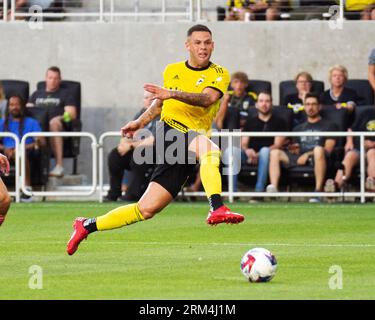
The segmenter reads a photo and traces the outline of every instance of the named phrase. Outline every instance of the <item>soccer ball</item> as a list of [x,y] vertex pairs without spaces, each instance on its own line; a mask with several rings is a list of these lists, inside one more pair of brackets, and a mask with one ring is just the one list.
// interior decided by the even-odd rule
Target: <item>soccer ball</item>
[[277,262],[275,257],[269,250],[262,248],[253,248],[245,253],[241,261],[241,270],[244,276],[251,282],[267,282],[271,280],[275,276],[277,268]]

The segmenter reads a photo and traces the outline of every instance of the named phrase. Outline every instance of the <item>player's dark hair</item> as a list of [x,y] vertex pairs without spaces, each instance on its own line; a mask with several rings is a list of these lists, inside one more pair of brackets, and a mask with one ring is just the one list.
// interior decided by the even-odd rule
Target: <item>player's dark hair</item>
[[305,97],[304,101],[305,99],[304,103],[308,98],[315,98],[317,101],[319,105],[320,103],[320,98],[319,94],[314,92],[309,92],[311,93],[306,93]]
[[50,71],[58,73],[61,78],[61,71],[59,67],[55,66],[52,66],[48,68],[47,71],[47,72]]
[[9,127],[9,119],[10,121],[9,108],[10,100],[13,98],[17,98],[19,101],[21,105],[21,114],[19,128],[19,137],[22,137],[23,135],[24,125],[24,121],[26,114],[26,104],[24,99],[18,94],[11,94],[7,102],[7,105],[5,115],[4,128],[4,132],[10,132]]
[[193,26],[187,31],[187,35],[188,37],[192,35],[192,33],[197,32],[206,32],[210,33],[211,36],[212,34],[212,33],[210,29],[206,26],[204,25],[198,24]]

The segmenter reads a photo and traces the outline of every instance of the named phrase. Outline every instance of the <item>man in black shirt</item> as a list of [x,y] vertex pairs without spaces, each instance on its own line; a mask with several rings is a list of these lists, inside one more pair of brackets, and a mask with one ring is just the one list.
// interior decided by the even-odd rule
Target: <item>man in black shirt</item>
[[[334,183],[334,187],[341,188],[345,181],[349,180],[352,174],[354,167],[359,164],[360,156],[360,144],[359,137],[348,136],[345,148],[346,153],[341,166],[337,171]],[[364,145],[366,153],[367,170],[366,189],[369,191],[375,191],[375,137],[367,136],[364,141]],[[368,112],[362,113],[362,117],[358,118],[353,124],[349,131],[366,132],[364,131],[375,132],[375,113],[370,111]],[[330,185],[332,185],[333,181],[330,181]],[[336,190],[328,190],[332,192]]]
[[[322,191],[324,183],[327,165],[327,161],[326,156],[330,154],[333,150],[335,145],[335,139],[316,136],[307,137],[302,135],[293,139],[294,143],[290,144],[288,152],[277,149],[272,150],[270,156],[270,185],[266,187],[268,192],[276,192],[278,186],[280,175],[280,163],[289,166],[299,165],[303,166],[308,164],[310,160],[313,160],[315,177],[315,191]],[[321,118],[319,114],[321,107],[318,95],[313,93],[306,94],[304,107],[307,118],[307,121],[295,127],[292,131],[299,132],[311,132],[338,131],[335,125]],[[321,200],[317,198],[312,198],[309,202],[317,202]]]
[[[281,148],[285,140],[285,137],[242,137],[241,142],[241,150],[234,150],[235,161],[238,165],[240,161],[243,164],[247,163],[253,165],[258,165],[257,180],[255,188],[255,192],[263,192],[267,183],[270,151],[276,148]],[[272,98],[269,92],[260,92],[258,96],[258,100],[256,104],[257,111],[257,115],[247,119],[243,131],[246,132],[276,132],[287,131],[287,125],[285,121],[272,113]],[[237,191],[237,175],[233,175],[233,181],[234,191]],[[224,157],[228,156],[226,150]],[[235,168],[234,172],[238,172],[237,168]]]
[[[71,121],[77,118],[76,104],[71,95],[68,91],[60,87],[61,79],[61,73],[59,67],[50,67],[46,73],[46,84],[45,89],[35,91],[31,96],[27,105],[27,107],[38,107],[42,110],[47,113],[48,122],[48,128],[43,128],[43,130],[47,130],[54,132],[68,131]],[[56,165],[53,170],[48,174],[51,176],[62,177],[64,173],[63,162],[63,137],[51,137],[51,147],[56,160]]]

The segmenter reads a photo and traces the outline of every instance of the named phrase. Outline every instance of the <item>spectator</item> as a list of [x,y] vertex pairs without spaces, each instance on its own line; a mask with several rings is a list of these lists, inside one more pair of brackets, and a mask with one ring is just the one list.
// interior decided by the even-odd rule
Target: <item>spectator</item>
[[347,108],[348,112],[352,113],[356,105],[358,104],[359,98],[355,90],[345,87],[345,83],[347,82],[348,78],[348,71],[344,66],[340,65],[336,65],[331,67],[329,71],[329,81],[331,85],[330,89],[325,91],[321,96],[321,103],[324,105],[335,105],[337,109],[343,108]]
[[[359,164],[360,156],[360,145],[359,138],[357,137],[348,136],[345,148],[346,153],[341,165],[338,169],[336,175],[335,180],[330,179],[326,181],[325,191],[329,192],[333,192],[337,189],[341,189],[346,181],[347,181],[351,178],[354,167]],[[366,154],[367,170],[366,189],[370,191],[375,191],[375,137],[365,137],[364,145]],[[366,113],[352,125],[351,131],[374,132],[375,130],[375,120],[373,116]]]
[[0,81],[0,118],[3,119],[5,118],[5,114],[7,106],[7,101],[4,90],[2,83]]
[[226,18],[224,19],[227,21],[236,21],[240,20],[243,21],[245,16],[247,6],[248,7],[251,1],[247,0],[227,0],[228,14]]
[[[76,104],[68,91],[60,87],[61,81],[61,73],[58,67],[49,67],[46,73],[46,84],[44,89],[38,90],[33,93],[29,100],[27,107],[41,107],[47,114],[48,120],[49,122],[47,130],[52,132],[71,131],[72,129],[72,123],[77,117],[77,113]],[[61,178],[64,174],[63,161],[63,137],[52,137],[50,141],[53,154],[56,160],[56,165],[48,175]]]
[[282,12],[283,13],[290,11],[290,5],[289,0],[272,0],[265,14],[265,19],[268,21],[280,20],[280,16]]
[[375,1],[373,0],[345,0],[344,4],[345,6],[345,18],[351,20],[357,20],[363,18],[363,15],[366,15],[367,11],[373,3],[374,5]]
[[305,116],[303,112],[304,108],[303,104],[306,94],[311,92],[313,79],[310,73],[303,71],[298,73],[294,79],[296,84],[297,93],[288,95],[285,100],[288,108],[292,109],[294,113],[293,122],[293,127],[305,121]]
[[[333,150],[335,145],[335,140],[331,138],[312,136],[313,137],[300,136],[293,139],[294,143],[291,143],[288,148],[288,152],[278,149],[273,149],[270,154],[270,164],[269,169],[270,183],[267,187],[267,192],[277,192],[280,176],[280,164],[288,166],[301,166],[311,164],[314,166],[315,180],[315,192],[321,192],[323,189],[327,166],[327,159]],[[313,132],[336,131],[335,125],[321,118],[320,114],[321,106],[318,95],[313,93],[308,93],[305,97],[304,106],[307,117],[307,121],[299,125],[292,130],[295,132]],[[320,198],[317,197],[310,199],[310,202],[321,202]]]
[[280,15],[280,11],[283,10],[289,6],[289,0],[276,0],[272,1],[268,0],[228,0],[227,3],[228,11],[228,15],[225,20],[230,21],[257,20],[278,20]]
[[220,106],[219,111],[216,117],[216,124],[219,129],[230,129],[230,130],[242,128],[246,121],[248,114],[248,108],[254,106],[256,101],[257,97],[256,93],[252,92],[248,92],[247,89],[249,82],[247,74],[243,72],[235,72],[231,78],[231,83],[232,91],[228,91],[224,96]]
[[361,16],[361,20],[375,20],[375,5],[374,3],[370,5],[369,5],[362,11]]
[[[108,164],[110,180],[110,189],[105,200],[108,201],[117,201],[121,196],[122,191],[121,186],[125,169],[131,171],[131,174],[128,180],[128,187],[125,196],[120,199],[130,201],[138,201],[144,190],[140,190],[142,186],[147,187],[148,181],[145,181],[145,174],[153,165],[146,164],[142,165],[137,165],[133,159],[133,151],[135,148],[140,146],[153,148],[157,119],[156,119],[142,130],[146,129],[154,135],[149,136],[142,140],[132,141],[125,138],[122,138],[119,145],[110,152],[108,156]],[[136,119],[152,104],[152,93],[144,92],[142,109],[137,113],[134,119]]]
[[371,52],[369,57],[368,68],[368,79],[370,84],[374,91],[375,91],[375,47]]
[[[0,120],[0,132],[11,132],[17,135],[20,141],[24,135],[31,132],[40,132],[41,129],[38,121],[25,115],[26,111],[25,103],[20,95],[12,95],[9,99],[9,103],[6,112],[6,118]],[[31,191],[30,171],[30,164],[29,160],[30,154],[37,147],[41,144],[43,144],[43,140],[38,140],[30,137],[26,139],[26,152],[27,156],[26,160],[25,183],[28,189]],[[15,140],[9,137],[4,137],[3,139],[2,150],[6,156],[11,161],[16,161],[15,156]],[[27,202],[32,200],[29,196],[22,194],[21,197],[21,201]]]
[[[249,5],[247,8],[250,13],[250,19],[253,20],[265,20],[266,16],[266,12],[270,9],[270,4],[268,0],[251,0]],[[274,16],[272,13],[268,13],[270,18]]]
[[[286,137],[242,137],[241,142],[241,150],[234,149],[233,153],[235,158],[234,163],[237,164],[233,172],[239,172],[238,163],[244,164],[257,165],[258,167],[257,178],[255,189],[256,192],[263,192],[267,183],[270,151],[274,149],[280,149],[284,143]],[[264,92],[260,92],[258,98],[256,105],[257,113],[256,117],[249,117],[243,130],[245,132],[274,132],[287,131],[287,124],[280,118],[273,114],[272,109],[272,98],[270,93]],[[233,175],[233,181],[234,191],[237,191],[237,175]],[[228,162],[229,156],[229,150],[227,149],[224,153],[223,160]]]

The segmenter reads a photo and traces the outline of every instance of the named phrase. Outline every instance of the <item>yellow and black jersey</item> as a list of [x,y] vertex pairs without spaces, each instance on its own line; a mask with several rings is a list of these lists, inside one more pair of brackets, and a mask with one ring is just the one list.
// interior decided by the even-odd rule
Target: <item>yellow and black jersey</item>
[[[189,65],[187,61],[184,61],[168,65],[163,73],[164,81],[164,88],[171,90],[177,90],[192,93],[200,93],[206,88],[210,87],[216,89],[223,95],[227,90],[229,84],[230,78],[228,71],[224,68],[211,62],[206,68],[194,68]],[[220,100],[208,107],[203,107],[191,105],[174,99],[169,99],[164,101],[161,116],[161,120],[181,131],[178,127],[179,122],[189,129],[197,131],[203,130],[207,132],[211,131],[211,124],[219,108]]]

